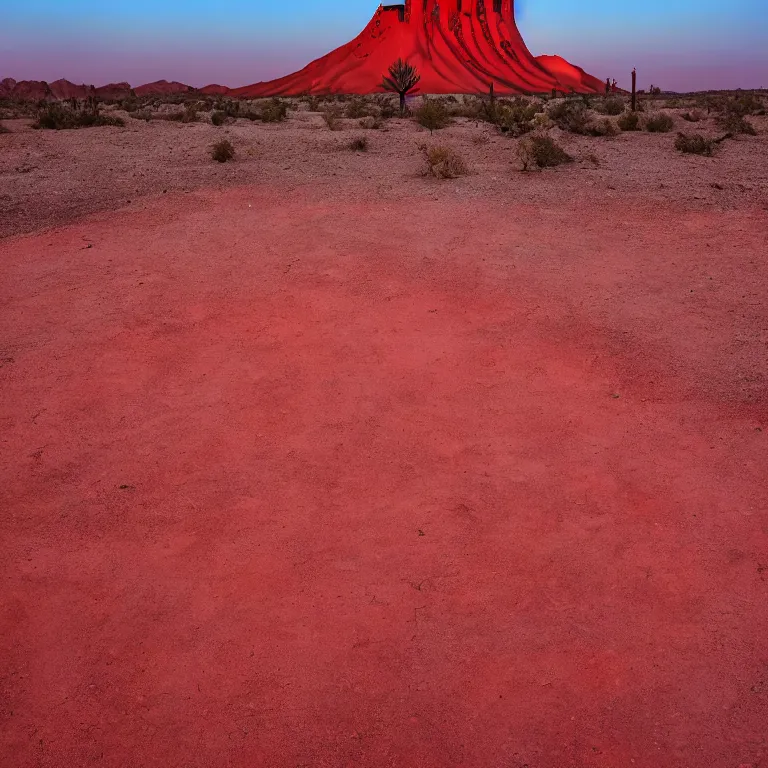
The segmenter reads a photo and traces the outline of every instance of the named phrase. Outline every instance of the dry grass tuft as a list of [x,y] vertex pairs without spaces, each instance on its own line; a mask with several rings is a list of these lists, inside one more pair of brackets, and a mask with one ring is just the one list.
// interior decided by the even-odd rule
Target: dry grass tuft
[[437,178],[446,179],[453,179],[468,173],[468,169],[464,160],[453,148],[441,145],[431,146],[422,145],[420,148],[425,156],[426,162],[426,168],[423,175],[431,175]]
[[435,130],[441,129],[447,127],[451,121],[450,115],[445,103],[438,99],[431,99],[425,97],[420,107],[416,110],[414,115],[417,123],[423,127],[429,129],[431,134]]
[[226,140],[222,140],[213,145],[211,152],[212,159],[218,162],[223,163],[233,159],[235,154],[234,148],[230,141]]
[[710,156],[714,154],[717,144],[714,140],[705,138],[699,134],[686,135],[679,131],[675,140],[675,148],[683,153]]
[[617,123],[618,127],[623,131],[638,131],[641,129],[640,122],[640,118],[638,113],[629,111],[624,113],[618,118]]
[[37,120],[32,127],[38,129],[58,130],[105,126],[116,126],[121,127],[125,125],[125,121],[120,118],[108,115],[102,115],[97,108],[86,110],[79,110],[71,109],[61,104],[54,103],[46,106],[39,112]]
[[330,131],[335,131],[342,130],[341,115],[340,110],[336,107],[330,107],[323,110],[322,115],[325,122]]
[[572,162],[573,158],[564,151],[551,137],[541,134],[536,134],[522,138],[518,146],[518,154],[523,166],[522,170],[526,171],[533,165],[539,168],[553,167]]
[[644,126],[647,132],[662,133],[671,131],[674,126],[674,120],[669,114],[662,112],[659,112],[649,115]]
[[357,137],[352,140],[349,145],[349,148],[353,151],[363,152],[368,150],[368,138],[364,136],[360,136],[362,137]]

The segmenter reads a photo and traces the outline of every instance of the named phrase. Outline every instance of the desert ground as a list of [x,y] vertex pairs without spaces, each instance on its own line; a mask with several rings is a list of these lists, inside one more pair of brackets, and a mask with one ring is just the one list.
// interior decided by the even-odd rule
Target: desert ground
[[[723,140],[711,158],[676,150],[677,131],[722,137],[716,112],[683,118],[696,105],[666,100],[643,106],[671,116],[672,131],[593,136],[539,124],[574,160],[559,167],[522,171],[519,136],[470,115],[431,133],[412,119],[388,118],[374,130],[342,115],[333,131],[317,106],[296,100],[278,123],[232,117],[215,126],[205,111],[192,122],[138,118],[113,106],[126,125],[35,131],[32,115],[5,115],[0,142],[0,571],[2,575],[0,651],[1,763],[16,768],[85,766],[331,768],[759,768],[768,762],[768,116],[749,115],[754,132]],[[424,146],[450,146],[467,166],[455,179],[426,175]],[[210,147],[224,138],[235,148],[231,162],[214,162]],[[349,148],[365,135],[366,151]]]

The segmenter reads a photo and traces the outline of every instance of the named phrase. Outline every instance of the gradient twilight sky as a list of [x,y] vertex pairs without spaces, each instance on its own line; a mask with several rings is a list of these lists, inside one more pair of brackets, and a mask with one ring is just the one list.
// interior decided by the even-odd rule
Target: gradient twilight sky
[[[235,87],[288,74],[358,35],[378,7],[376,0],[289,0],[24,0],[0,0],[0,78],[55,80],[61,78],[98,85],[125,80],[134,86],[160,79],[177,80],[198,87],[213,82]],[[654,84],[669,90],[768,87],[768,0],[518,0],[516,14],[520,31],[533,55],[556,53],[601,79],[611,75],[627,88],[632,67],[637,67],[639,89]]]

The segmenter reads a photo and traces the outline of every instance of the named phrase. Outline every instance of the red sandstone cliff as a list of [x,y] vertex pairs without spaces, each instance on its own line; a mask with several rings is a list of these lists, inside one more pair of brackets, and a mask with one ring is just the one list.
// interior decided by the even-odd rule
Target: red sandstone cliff
[[516,26],[514,15],[514,0],[406,0],[405,5],[380,6],[367,26],[354,40],[311,63],[298,72],[275,80],[232,90],[231,95],[245,97],[332,92],[364,94],[383,90],[381,86],[382,76],[395,59],[402,58],[415,65],[421,76],[419,91],[426,94],[486,92],[492,81],[498,94],[542,93],[553,90],[586,93],[603,91],[603,82],[558,57],[534,57],[527,48]]

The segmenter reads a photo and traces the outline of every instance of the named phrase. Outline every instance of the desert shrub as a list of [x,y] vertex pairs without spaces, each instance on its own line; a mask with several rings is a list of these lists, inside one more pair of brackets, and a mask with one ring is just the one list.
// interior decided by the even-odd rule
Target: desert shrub
[[607,118],[602,119],[604,120],[589,122],[586,128],[586,133],[591,136],[608,137],[617,136],[620,132],[620,130],[614,122]]
[[141,109],[130,114],[131,118],[137,120],[142,120],[146,122],[150,122],[153,118],[152,110],[146,109]]
[[614,116],[620,115],[624,112],[625,106],[624,101],[621,97],[615,96],[605,97],[597,107],[597,111],[601,112],[607,115]]
[[378,129],[382,126],[382,122],[380,119],[373,116],[368,116],[362,118],[359,122],[360,127],[366,129]]
[[587,110],[582,101],[568,100],[563,100],[550,107],[548,113],[551,120],[562,130],[577,134],[586,134],[589,123],[589,116]]
[[[500,131],[518,137],[535,129],[542,116],[542,105],[537,102],[530,102],[521,98],[498,102],[497,112],[495,121]],[[548,116],[543,116],[548,122]]]
[[645,125],[645,129],[649,132],[668,132],[673,128],[674,124],[673,118],[669,115],[663,112],[658,112],[648,116]]
[[104,115],[100,113],[97,107],[85,111],[73,110],[60,104],[54,103],[45,106],[38,114],[37,120],[32,127],[38,129],[48,129],[52,130],[71,129],[102,126],[125,126],[125,120],[109,115]]
[[159,119],[186,124],[197,122],[198,118],[197,112],[193,105],[189,105],[181,112],[175,112],[155,116]]
[[319,111],[319,107],[321,102],[320,98],[316,96],[308,94],[305,94],[299,97],[301,101],[307,104],[308,111],[315,112]]
[[349,148],[353,151],[367,151],[368,147],[368,139],[364,136],[354,138],[350,143]]
[[10,129],[4,126],[0,123],[0,134],[7,134],[11,133]]
[[224,124],[227,118],[226,113],[222,111],[217,110],[212,112],[211,117],[211,123],[216,126],[220,126]]
[[464,161],[458,153],[451,147],[438,145],[434,146],[428,146],[424,145],[420,147],[425,157],[426,163],[424,175],[431,175],[437,178],[446,179],[451,179],[467,174],[468,170]]
[[212,159],[218,162],[223,163],[233,159],[235,152],[234,148],[230,141],[226,140],[222,140],[213,145],[211,152]]
[[628,111],[622,114],[617,121],[617,126],[623,131],[640,131],[640,118],[637,112]]
[[572,162],[573,158],[564,151],[551,137],[541,134],[536,134],[522,138],[518,146],[518,154],[525,172],[532,164],[539,168],[553,167]]
[[756,93],[748,92],[742,94],[721,100],[720,105],[721,111],[734,114],[743,117],[750,115],[765,115],[765,106],[760,97]]
[[385,120],[393,118],[399,115],[399,107],[392,97],[382,94],[375,96],[375,102],[379,109],[379,112],[381,119]]
[[451,105],[449,108],[449,114],[453,117],[462,117],[475,120],[485,119],[482,114],[485,103],[482,99],[470,96],[465,96],[462,101]]
[[198,121],[198,116],[196,107],[192,105],[187,106],[182,114],[180,122],[186,124],[196,122]]
[[432,133],[433,131],[447,127],[451,121],[448,110],[444,102],[440,100],[427,98],[425,97],[420,106],[415,112],[415,119],[418,124],[427,129]]
[[681,116],[683,119],[689,122],[698,122],[704,119],[705,117],[704,113],[698,109],[693,110],[688,112],[683,113]]
[[371,115],[370,107],[360,98],[355,98],[347,104],[346,111],[346,117],[352,119],[359,119]]
[[709,156],[713,155],[717,145],[714,140],[705,138],[699,134],[693,134],[687,135],[679,132],[675,140],[675,148],[683,153],[695,154]]
[[756,135],[756,130],[752,124],[742,115],[736,112],[726,111],[717,121],[719,126],[730,133],[737,134]]
[[287,117],[287,112],[288,108],[287,104],[278,98],[274,98],[261,108],[260,115],[262,121],[267,122],[279,122],[284,121]]
[[325,122],[330,131],[338,131],[342,129],[340,110],[336,107],[330,107],[324,109],[322,113]]

